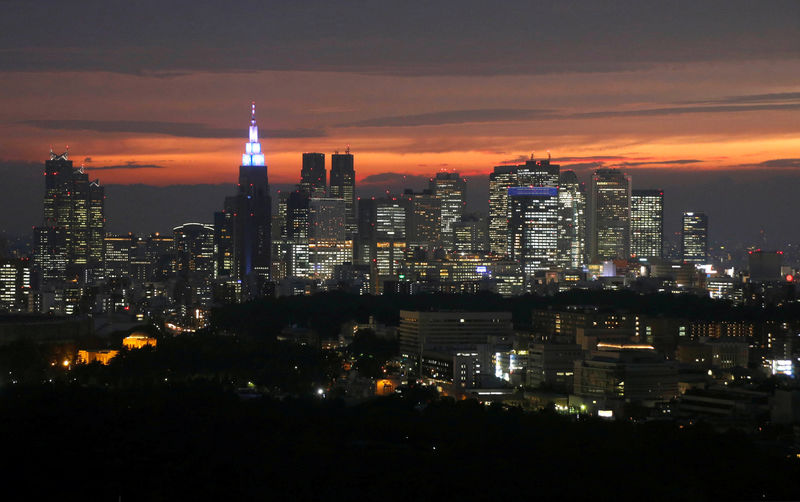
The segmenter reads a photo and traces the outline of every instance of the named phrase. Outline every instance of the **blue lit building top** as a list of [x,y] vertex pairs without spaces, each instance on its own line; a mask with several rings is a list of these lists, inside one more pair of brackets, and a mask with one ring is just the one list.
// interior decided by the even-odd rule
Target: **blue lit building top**
[[258,138],[258,127],[256,123],[255,112],[255,104],[253,101],[251,111],[251,118],[249,130],[249,141],[245,146],[245,152],[242,157],[242,166],[265,166],[265,157],[261,150],[261,145]]
[[558,187],[540,187],[508,187],[508,196],[546,196],[553,197],[558,196]]

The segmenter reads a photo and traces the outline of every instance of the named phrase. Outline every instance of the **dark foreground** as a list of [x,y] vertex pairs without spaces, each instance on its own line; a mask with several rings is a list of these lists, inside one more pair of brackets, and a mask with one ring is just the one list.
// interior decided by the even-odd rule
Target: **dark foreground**
[[680,427],[671,423],[629,424],[590,420],[575,421],[547,412],[535,414],[481,405],[476,402],[428,401],[426,395],[378,399],[352,408],[332,401],[245,399],[211,384],[143,387],[112,391],[85,387],[7,386],[0,395],[0,440],[6,491],[15,485],[25,489],[20,499],[147,500],[506,500],[586,499],[591,500],[752,500],[800,498],[800,462],[755,446],[747,437],[737,434],[716,434],[702,426]]

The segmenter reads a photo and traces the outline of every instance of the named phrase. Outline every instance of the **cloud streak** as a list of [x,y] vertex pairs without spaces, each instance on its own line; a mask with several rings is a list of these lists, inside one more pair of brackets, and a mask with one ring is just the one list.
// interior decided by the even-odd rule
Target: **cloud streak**
[[[54,120],[26,120],[18,123],[46,130],[91,131],[105,133],[119,133],[160,135],[197,138],[212,138],[221,139],[246,137],[246,129],[240,128],[223,128],[211,127],[201,123],[158,121],[102,120],[82,120],[56,119]],[[260,128],[262,137],[271,138],[315,138],[327,136],[323,129],[306,128],[290,129],[268,129]]]

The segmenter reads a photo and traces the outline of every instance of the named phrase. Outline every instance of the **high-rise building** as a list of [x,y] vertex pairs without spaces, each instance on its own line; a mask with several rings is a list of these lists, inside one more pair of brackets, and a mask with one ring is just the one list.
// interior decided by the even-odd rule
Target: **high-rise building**
[[213,225],[196,223],[187,223],[173,228],[173,241],[175,257],[175,266],[178,280],[175,291],[175,300],[183,307],[204,306],[210,305],[212,298],[212,282],[216,278],[217,264],[214,241],[215,229]]
[[435,178],[430,178],[430,189],[440,201],[441,213],[441,239],[446,247],[452,247],[452,224],[462,220],[466,203],[466,180],[460,177],[459,173],[451,173],[439,172]]
[[40,226],[34,228],[33,237],[33,263],[37,276],[35,283],[39,285],[54,281],[63,281],[66,277],[66,272],[68,260],[67,255],[65,229],[61,227]]
[[133,234],[115,235],[107,234],[104,239],[105,252],[104,250],[105,268],[104,275],[106,279],[122,279],[130,277],[130,272],[131,256],[135,249],[136,238]]
[[558,248],[558,187],[512,187],[508,189],[509,209],[508,257],[520,263],[523,271],[529,278],[557,266]]
[[508,220],[508,189],[517,185],[517,172],[518,166],[496,166],[489,177],[489,220],[488,224],[489,244],[492,253],[502,256],[507,254]]
[[347,238],[345,200],[338,198],[311,198],[309,204],[309,259],[310,277],[317,279],[330,279],[333,275],[334,267],[346,263],[353,263],[353,247],[352,240]]
[[591,223],[589,236],[590,250],[590,256],[593,261],[601,260],[626,259],[630,258],[630,243],[631,181],[628,175],[617,169],[597,169],[592,177],[590,204],[590,213]]
[[309,270],[309,225],[310,199],[306,191],[299,189],[290,193],[287,199],[286,212],[286,229],[288,248],[288,255],[289,263],[287,267],[287,276],[292,277],[307,277]]
[[76,169],[68,157],[68,152],[56,155],[51,149],[50,160],[45,162],[45,195],[43,203],[43,227],[63,229],[63,243],[68,273],[82,280],[92,280],[102,275],[105,221],[104,216],[104,189],[99,184],[99,180],[90,180],[82,167]]
[[327,190],[327,179],[325,167],[325,155],[322,153],[302,153],[302,166],[301,173],[300,188],[308,193],[310,197],[325,197]]
[[409,242],[415,246],[430,247],[434,247],[438,245],[440,241],[441,221],[441,209],[440,200],[435,196],[431,190],[425,190],[420,193],[414,193],[410,190],[406,190],[403,197],[407,199],[411,205],[407,219],[407,230],[406,234]]
[[586,229],[586,196],[583,186],[579,181],[574,171],[567,170],[560,173],[559,181],[559,232],[558,257],[559,267],[573,269],[581,267],[585,262],[586,247],[585,243]]
[[236,278],[243,281],[245,294],[251,297],[262,295],[265,281],[269,279],[271,263],[271,198],[269,189],[268,170],[259,140],[255,114],[255,103],[252,104],[249,132],[249,141],[245,146],[245,152],[242,157],[242,164],[239,169],[239,182],[233,219],[234,260],[236,272]]
[[237,197],[226,197],[223,211],[214,213],[214,231],[217,262],[216,269],[217,267],[216,275],[219,277],[235,277],[234,220],[234,216],[236,212]]
[[536,187],[540,186],[551,187],[558,187],[560,174],[560,166],[555,164],[551,164],[550,159],[535,160],[533,154],[525,164],[517,166],[517,186],[531,186]]
[[27,312],[32,311],[33,304],[31,294],[31,274],[29,260],[7,259],[0,259],[0,311],[5,312]]
[[682,218],[682,258],[685,263],[704,264],[708,262],[708,219],[706,214],[702,212],[684,212]]
[[663,253],[662,249],[663,233],[663,190],[633,190],[631,198],[631,255],[638,257],[652,258],[654,257],[661,258]]
[[334,153],[331,157],[331,165],[329,195],[330,197],[344,199],[345,203],[345,224],[349,235],[355,234],[357,228],[355,186],[354,156],[350,152],[349,145],[344,154]]
[[459,252],[485,253],[488,247],[487,230],[487,223],[485,218],[474,214],[465,215],[463,221],[454,223],[453,226],[453,249]]

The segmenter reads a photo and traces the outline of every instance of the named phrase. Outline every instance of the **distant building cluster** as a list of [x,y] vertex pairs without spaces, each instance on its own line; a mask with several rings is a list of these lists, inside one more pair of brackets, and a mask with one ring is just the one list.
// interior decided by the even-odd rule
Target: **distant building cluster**
[[266,158],[262,149],[253,105],[236,191],[225,199],[211,221],[189,222],[176,226],[170,235],[114,235],[106,232],[104,188],[69,160],[69,154],[52,152],[44,167],[45,190],[42,223],[34,228],[31,258],[0,262],[0,308],[10,312],[51,312],[59,314],[119,313],[168,319],[177,332],[201,328],[210,306],[268,296],[305,294],[335,289],[364,294],[466,293],[488,290],[507,296],[535,293],[548,294],[569,289],[632,289],[645,292],[690,292],[740,302],[766,302],[785,295],[787,285],[794,287],[794,271],[784,266],[781,252],[751,249],[749,269],[717,269],[710,253],[708,216],[698,211],[683,212],[679,246],[670,246],[664,234],[664,191],[656,189],[633,189],[631,178],[620,169],[597,169],[586,187],[573,170],[563,170],[549,158],[531,158],[520,165],[498,165],[489,176],[488,214],[466,212],[468,181],[457,172],[440,172],[431,177],[427,188],[419,192],[409,189],[380,197],[357,197],[355,163],[350,148],[330,155],[330,173],[323,153],[304,153],[297,188],[271,195]]

